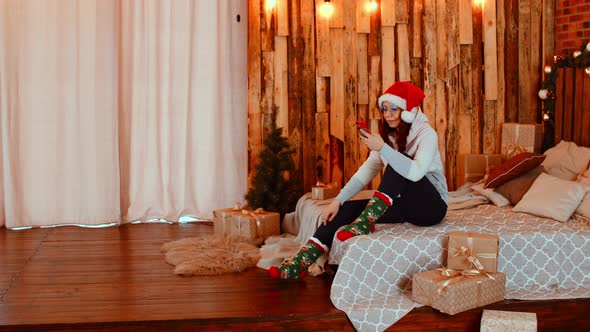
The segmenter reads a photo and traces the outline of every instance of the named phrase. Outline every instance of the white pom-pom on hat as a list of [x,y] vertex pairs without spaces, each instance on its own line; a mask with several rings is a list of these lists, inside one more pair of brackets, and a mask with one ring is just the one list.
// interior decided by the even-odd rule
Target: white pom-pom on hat
[[396,82],[387,89],[382,96],[379,97],[378,102],[380,108],[385,101],[389,102],[397,107],[402,109],[401,118],[405,123],[412,123],[420,110],[420,106],[425,96],[424,92],[419,88],[409,82]]

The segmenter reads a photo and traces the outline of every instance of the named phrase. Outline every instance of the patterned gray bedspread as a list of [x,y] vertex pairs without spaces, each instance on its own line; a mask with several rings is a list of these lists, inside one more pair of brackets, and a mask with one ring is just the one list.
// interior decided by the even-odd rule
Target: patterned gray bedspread
[[410,300],[411,288],[411,277],[415,273],[440,267],[446,260],[447,232],[460,231],[498,234],[500,238],[499,249],[498,270],[507,276],[505,299],[547,299],[584,298],[590,297],[590,222],[584,219],[563,223],[522,213],[512,212],[510,207],[502,208],[487,204],[472,209],[449,211],[441,224],[425,228],[417,227],[410,224],[378,225],[376,234],[357,237],[341,243],[336,237],[330,251],[329,264],[340,264],[331,289],[331,300],[338,309],[345,311],[358,331],[382,331],[389,327],[415,307],[422,306]]

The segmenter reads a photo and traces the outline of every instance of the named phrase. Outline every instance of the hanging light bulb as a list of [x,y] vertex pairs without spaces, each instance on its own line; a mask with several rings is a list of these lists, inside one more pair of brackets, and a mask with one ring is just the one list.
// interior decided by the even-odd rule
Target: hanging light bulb
[[266,0],[266,8],[267,12],[269,12],[273,10],[276,5],[276,0]]
[[552,66],[548,65],[547,64],[544,68],[545,75],[546,74],[551,74],[552,72]]
[[324,0],[324,4],[322,5],[322,9],[321,9],[323,16],[328,18],[332,16],[333,12],[333,7],[329,0]]
[[547,113],[543,113],[543,121],[549,121],[551,118],[549,114]]
[[368,0],[366,7],[368,12],[371,13],[377,10],[378,6],[377,2],[374,0],[370,0],[369,2]]

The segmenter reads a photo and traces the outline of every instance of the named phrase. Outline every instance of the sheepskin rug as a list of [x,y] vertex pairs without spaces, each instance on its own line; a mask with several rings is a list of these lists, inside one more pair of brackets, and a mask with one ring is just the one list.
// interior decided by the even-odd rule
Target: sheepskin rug
[[260,250],[257,246],[245,239],[237,237],[221,237],[213,235],[181,239],[166,243],[162,246],[161,250],[165,255],[166,262],[175,266],[174,273],[178,275],[190,276],[193,275],[217,275],[229,272],[239,272],[256,265],[260,257]]

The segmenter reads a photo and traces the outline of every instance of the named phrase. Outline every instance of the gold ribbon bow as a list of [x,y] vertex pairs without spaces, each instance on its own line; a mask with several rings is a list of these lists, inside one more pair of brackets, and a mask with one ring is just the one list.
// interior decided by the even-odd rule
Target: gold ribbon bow
[[252,217],[253,217],[256,223],[256,237],[260,237],[262,233],[262,224],[260,218],[260,214],[265,212],[264,211],[262,207],[258,208],[253,211],[251,211],[244,209],[240,212],[244,215],[248,215]]
[[504,144],[503,148],[506,150],[506,158],[509,158],[515,155],[523,152],[527,152],[529,150],[524,146],[522,146],[518,145],[519,139],[519,132],[520,126],[516,125],[514,133],[514,140],[515,144],[510,143]]
[[515,155],[528,151],[527,147],[518,145],[515,145],[511,143],[509,143],[504,145],[504,149],[506,150],[506,157],[509,158]]
[[439,296],[445,288],[451,285],[460,281],[464,278],[474,277],[479,276],[485,276],[492,280],[496,280],[494,277],[483,270],[476,270],[474,269],[461,271],[457,270],[449,269],[444,267],[435,269],[440,272],[442,277],[449,278],[441,284],[436,292]]
[[462,245],[459,249],[455,248],[451,248],[451,255],[454,257],[462,256],[466,256],[466,258],[471,264],[471,266],[480,271],[485,272],[484,266],[478,259],[495,259],[498,255],[495,253],[481,253],[473,254],[473,237],[467,237],[467,247],[463,246]]

